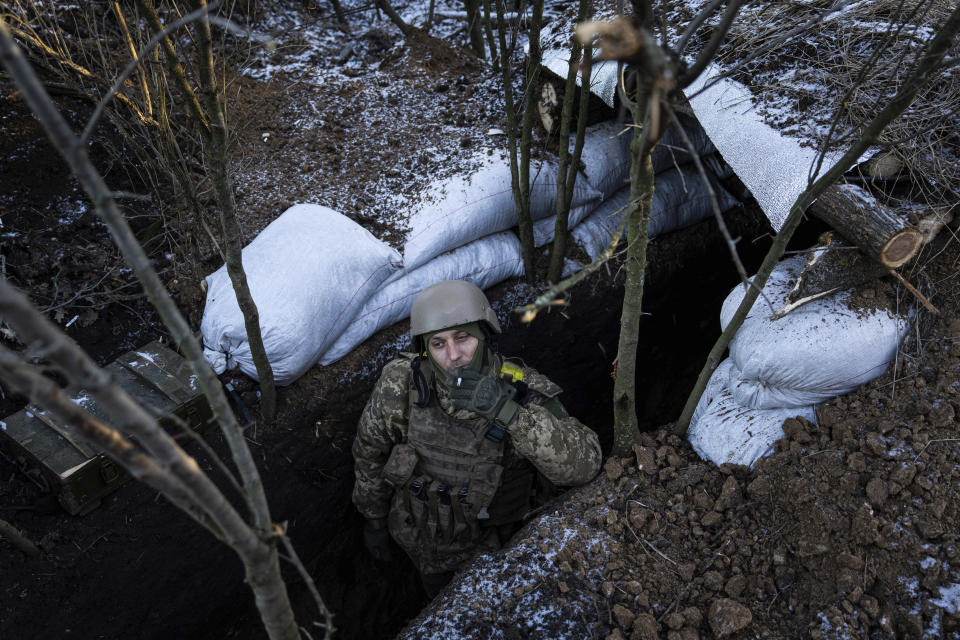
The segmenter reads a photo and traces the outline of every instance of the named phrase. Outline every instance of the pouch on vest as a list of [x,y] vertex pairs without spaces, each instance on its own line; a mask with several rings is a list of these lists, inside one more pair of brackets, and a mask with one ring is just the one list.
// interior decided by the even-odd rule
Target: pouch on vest
[[418,476],[411,481],[404,492],[405,502],[405,506],[413,520],[413,524],[415,529],[422,531],[426,529],[428,516],[427,491],[433,480],[426,476]]
[[402,443],[394,446],[388,459],[382,470],[382,476],[386,482],[395,488],[403,487],[413,474],[415,468],[418,461],[418,457],[414,447],[406,443]]
[[499,486],[502,473],[504,469],[502,465],[493,463],[481,462],[475,465],[471,475],[468,492],[467,502],[472,506],[475,517],[479,520],[485,520],[489,519],[488,509]]

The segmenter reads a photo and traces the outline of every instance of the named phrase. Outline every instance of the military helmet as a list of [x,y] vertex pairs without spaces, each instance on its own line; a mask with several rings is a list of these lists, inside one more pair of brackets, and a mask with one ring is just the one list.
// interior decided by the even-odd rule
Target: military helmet
[[495,334],[502,332],[496,315],[481,289],[472,283],[461,280],[449,280],[436,283],[421,291],[414,300],[411,311],[411,335],[414,340],[419,336],[475,321],[485,322]]

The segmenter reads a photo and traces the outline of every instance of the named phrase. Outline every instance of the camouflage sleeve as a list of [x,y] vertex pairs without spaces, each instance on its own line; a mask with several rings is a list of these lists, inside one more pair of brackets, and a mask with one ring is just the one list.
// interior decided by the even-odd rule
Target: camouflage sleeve
[[[530,460],[543,475],[556,485],[569,486],[584,484],[596,476],[600,469],[602,455],[597,435],[578,420],[568,415],[556,397],[560,389],[548,381],[545,391],[551,394],[551,387],[556,390],[549,396],[541,392],[531,394],[531,399],[521,410],[515,423],[510,431],[514,447],[519,454]],[[536,385],[536,378],[528,373],[527,378],[531,383],[531,388],[536,390],[543,389],[545,385]]]
[[388,514],[393,490],[382,477],[382,469],[388,458],[394,445],[404,441],[407,428],[407,411],[409,376],[409,362],[402,360],[394,360],[386,365],[362,413],[352,449],[355,462],[355,484],[353,492],[353,501],[361,515],[367,518],[385,518]]

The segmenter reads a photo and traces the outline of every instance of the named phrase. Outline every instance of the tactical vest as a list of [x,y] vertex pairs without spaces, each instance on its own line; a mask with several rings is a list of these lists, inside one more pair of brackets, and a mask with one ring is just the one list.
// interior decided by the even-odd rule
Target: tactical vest
[[426,407],[416,406],[417,393],[411,380],[408,420],[407,441],[395,446],[382,474],[395,489],[389,516],[389,527],[394,538],[417,563],[422,573],[436,573],[453,569],[470,557],[492,527],[520,521],[531,508],[536,470],[530,462],[516,454],[509,455],[507,439],[496,441],[487,436],[488,422],[485,418],[459,419],[447,414],[440,406],[435,392]]

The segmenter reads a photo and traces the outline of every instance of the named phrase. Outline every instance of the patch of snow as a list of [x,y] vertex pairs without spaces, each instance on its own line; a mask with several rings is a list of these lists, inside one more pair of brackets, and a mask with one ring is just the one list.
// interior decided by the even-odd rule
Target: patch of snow
[[930,602],[952,614],[956,614],[960,613],[960,584],[951,584],[939,588],[940,594],[940,598],[931,600]]
[[[594,605],[589,589],[570,589],[560,601],[551,588],[559,581],[558,555],[569,549],[591,556],[604,553],[614,541],[604,530],[583,526],[570,527],[557,511],[542,518],[533,529],[534,533],[510,548],[495,553],[478,555],[469,567],[436,602],[433,614],[410,627],[399,637],[448,639],[481,637],[502,638],[506,629],[523,628],[523,637],[552,637],[571,638],[588,636],[589,632],[574,611]],[[603,576],[594,568],[583,577],[598,588]],[[550,531],[551,545],[542,547],[537,530]]]
[[903,588],[905,593],[912,598],[917,598],[919,595],[919,580],[915,577],[906,578],[902,576],[898,578],[898,582]]
[[151,363],[156,364],[153,354],[152,354],[145,352],[136,352],[138,356],[150,362]]

